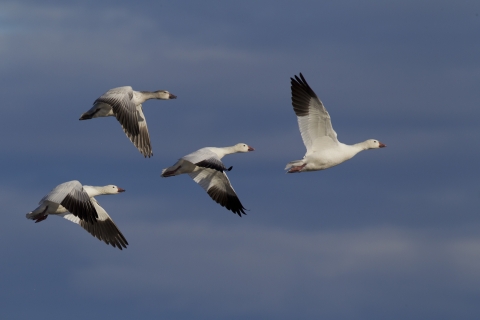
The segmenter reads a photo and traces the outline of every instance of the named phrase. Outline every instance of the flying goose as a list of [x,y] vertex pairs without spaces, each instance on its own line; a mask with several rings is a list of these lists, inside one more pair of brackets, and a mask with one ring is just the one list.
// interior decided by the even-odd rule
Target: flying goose
[[125,86],[111,89],[97,99],[96,99],[92,108],[86,112],[82,114],[79,120],[86,120],[99,117],[115,116],[120,123],[126,135],[137,148],[145,157],[149,157],[153,155],[146,121],[142,108],[142,103],[150,99],[159,99],[163,100],[176,99],[177,97],[165,90],[161,90],[152,92],[146,91],[135,91],[129,86]]
[[337,135],[332,126],[330,116],[324,106],[315,93],[310,87],[301,73],[299,77],[291,78],[292,105],[297,118],[302,138],[307,150],[305,155],[302,160],[297,160],[289,162],[286,167],[287,173],[293,173],[322,170],[330,168],[350,159],[360,151],[386,147],[386,145],[374,139],[367,140],[363,142],[352,145],[347,145],[342,143],[337,140]]
[[94,197],[98,195],[113,194],[117,194],[126,190],[113,185],[109,185],[101,187],[83,185],[78,181],[75,180],[63,183],[54,188],[51,192],[41,199],[37,208],[25,215],[28,219],[35,220],[35,223],[45,220],[50,215],[57,215],[78,224],[91,234],[104,242],[120,249],[125,248],[128,242],[105,210],[102,208]]
[[244,143],[240,143],[233,146],[221,148],[209,147],[200,149],[181,158],[172,166],[163,170],[161,176],[164,177],[170,177],[186,173],[207,192],[212,199],[227,209],[240,216],[245,213],[245,209],[240,201],[231,184],[225,172],[230,171],[232,167],[227,169],[221,160],[226,155],[234,153],[255,151],[253,148]]

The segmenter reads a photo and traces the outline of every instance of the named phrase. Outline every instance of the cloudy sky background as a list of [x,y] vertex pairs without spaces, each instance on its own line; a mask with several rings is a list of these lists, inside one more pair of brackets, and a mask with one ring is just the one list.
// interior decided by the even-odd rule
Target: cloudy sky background
[[[476,319],[480,318],[480,208],[478,174],[479,153],[480,9],[479,1],[242,1],[237,3],[214,1],[129,1],[74,1],[4,1],[0,3],[1,158],[0,200],[3,218],[0,227],[0,314],[1,318],[100,319],[114,318],[173,319]],[[363,152],[344,164],[322,172],[288,175],[282,170],[287,162],[301,158],[305,151],[290,101],[290,77],[301,71],[328,109],[341,142],[352,144],[372,137],[386,143],[388,148]],[[38,225],[24,218],[44,195],[60,183],[76,179],[88,185],[116,184],[128,191],[120,195],[97,197],[131,244],[123,251],[105,245],[71,222],[53,216]],[[223,162],[234,169],[228,174],[249,215],[240,218],[215,203],[187,176],[161,179],[160,170],[171,165],[180,157],[204,146],[228,146],[242,141],[256,148],[254,153],[230,155]],[[140,91],[166,89],[179,97],[173,101],[148,101],[144,105],[155,157],[146,159],[133,147],[114,118],[78,122],[79,115],[89,109],[95,99],[110,88],[128,85]]]

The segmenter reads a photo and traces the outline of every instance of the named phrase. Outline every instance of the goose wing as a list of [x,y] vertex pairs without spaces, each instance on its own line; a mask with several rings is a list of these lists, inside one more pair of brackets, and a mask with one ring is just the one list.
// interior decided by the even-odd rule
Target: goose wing
[[242,214],[246,214],[243,206],[234,190],[226,174],[222,171],[218,171],[214,169],[205,168],[187,174],[204,189],[212,199],[227,209],[237,214],[241,217]]
[[301,73],[300,72],[300,77],[291,78],[291,85],[292,103],[294,111],[297,116],[299,127],[303,141],[307,149],[307,153],[312,150],[312,148],[316,141],[320,141],[324,144],[327,139],[329,143],[338,144],[337,135],[332,126],[330,116],[323,104],[312,89],[310,87]]
[[213,152],[207,148],[202,148],[181,158],[194,164],[199,167],[213,169],[222,172],[227,170],[227,169],[217,154]]
[[71,181],[60,184],[56,187],[42,199],[39,204],[41,204],[45,201],[50,201],[61,205],[76,217],[83,220],[91,223],[95,223],[98,217],[97,211],[88,194],[84,189],[81,183],[76,180]]
[[123,86],[125,87],[120,87],[111,89],[104,94],[95,101],[94,104],[106,103],[112,107],[112,110],[116,118],[120,123],[124,131],[129,135],[135,136],[139,134],[140,132],[137,116],[137,110],[136,105],[132,101],[134,94],[132,87],[128,86]]
[[138,122],[139,134],[135,135],[133,134],[122,126],[126,135],[139,151],[146,157],[151,157],[153,154],[147,125],[145,117],[142,108],[141,104],[137,106],[137,118]]
[[125,248],[129,244],[114,222],[108,214],[98,203],[95,198],[91,198],[94,205],[98,213],[98,218],[95,223],[83,220],[74,215],[69,213],[59,215],[68,220],[78,224],[92,235],[107,244],[111,245],[120,249]]

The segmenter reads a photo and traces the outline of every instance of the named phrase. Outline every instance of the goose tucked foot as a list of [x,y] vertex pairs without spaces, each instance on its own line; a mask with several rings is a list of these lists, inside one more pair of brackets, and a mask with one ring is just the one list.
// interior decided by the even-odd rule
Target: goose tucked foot
[[300,172],[306,165],[306,163],[300,166],[293,166],[289,169],[287,173],[291,173]]
[[43,216],[38,216],[40,217],[36,218],[35,223],[36,223],[40,222],[44,220],[49,216],[47,215],[41,215]]
[[48,213],[47,215],[45,214],[48,209],[48,206],[47,206],[44,211],[40,213],[40,215],[35,218],[35,223],[36,223],[40,222],[44,220],[48,217]]
[[175,173],[183,166],[180,166],[174,170],[164,172],[162,175],[164,177],[169,177],[175,175]]

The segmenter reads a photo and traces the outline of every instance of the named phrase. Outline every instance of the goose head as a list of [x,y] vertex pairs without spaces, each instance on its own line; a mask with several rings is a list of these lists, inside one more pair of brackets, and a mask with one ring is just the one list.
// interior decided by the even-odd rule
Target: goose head
[[254,148],[244,143],[239,143],[234,146],[236,152],[250,152],[255,150]]
[[367,149],[373,149],[382,148],[386,147],[386,145],[377,140],[373,139],[370,139],[366,141],[367,147]]
[[104,193],[105,194],[117,194],[123,192],[125,192],[125,189],[123,189],[114,185],[108,185],[102,188],[104,189],[102,190]]
[[157,99],[167,100],[171,99],[175,99],[178,97],[174,95],[165,90],[159,90],[154,92],[156,96]]

